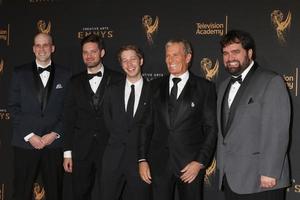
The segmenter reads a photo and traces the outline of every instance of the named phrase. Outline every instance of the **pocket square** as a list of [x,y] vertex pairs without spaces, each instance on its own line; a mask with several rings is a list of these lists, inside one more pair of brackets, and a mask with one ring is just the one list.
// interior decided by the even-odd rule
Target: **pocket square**
[[250,104],[254,102],[255,101],[251,98],[253,97],[251,97],[248,102],[248,104]]
[[62,89],[64,87],[60,84],[57,84],[56,87],[56,89]]

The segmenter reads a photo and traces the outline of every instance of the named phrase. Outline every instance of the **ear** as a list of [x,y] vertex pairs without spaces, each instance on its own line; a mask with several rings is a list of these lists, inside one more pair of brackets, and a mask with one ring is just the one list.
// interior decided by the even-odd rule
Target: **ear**
[[103,49],[102,48],[100,53],[101,53],[100,57],[101,55],[101,58],[103,58],[105,54],[105,50]]
[[253,54],[253,50],[251,49],[249,49],[247,55],[248,53],[248,57],[250,60],[254,60],[252,58]]
[[55,49],[55,45],[52,45],[52,49],[51,52],[54,53]]
[[190,54],[187,54],[186,59],[186,63],[190,63],[191,62],[192,54],[188,53]]
[[140,61],[140,66],[144,65],[143,64],[143,58],[141,58]]

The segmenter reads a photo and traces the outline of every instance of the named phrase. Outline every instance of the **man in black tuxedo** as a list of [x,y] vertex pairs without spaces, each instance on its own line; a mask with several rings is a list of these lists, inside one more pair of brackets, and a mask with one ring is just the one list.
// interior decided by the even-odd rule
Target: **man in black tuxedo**
[[192,52],[190,44],[184,40],[169,40],[165,46],[166,54],[165,59],[170,75],[153,81],[151,88],[153,88],[151,104],[151,113],[147,127],[143,129],[140,142],[139,159],[140,174],[142,179],[153,186],[153,200],[172,200],[174,197],[174,190],[176,185],[181,200],[197,200],[202,199],[202,188],[205,169],[209,164],[215,149],[217,133],[216,110],[216,93],[214,84],[191,73],[188,69],[192,56]]
[[8,104],[13,123],[13,135],[12,144],[14,147],[14,174],[15,172],[13,199],[18,200],[32,200],[33,192],[33,186],[39,172],[41,172],[47,199],[58,200],[62,198],[62,181],[63,169],[61,165],[62,161],[62,139],[63,134],[62,127],[62,123],[63,101],[66,90],[66,85],[70,76],[69,70],[58,65],[51,60],[51,55],[55,49],[51,36],[44,33],[39,33],[34,38],[33,51],[35,55],[35,60],[31,63],[14,68],[10,92],[10,96]]
[[150,198],[150,186],[141,180],[139,176],[137,157],[138,134],[140,133],[142,127],[143,115],[148,108],[149,110],[149,85],[145,79],[144,80],[141,74],[141,68],[143,64],[143,56],[141,51],[134,45],[125,45],[119,50],[118,58],[123,70],[126,74],[126,77],[120,82],[108,88],[105,95],[104,106],[105,119],[109,132],[109,140],[103,156],[103,163],[101,181],[100,200],[118,200],[123,193],[123,200],[146,200]]
[[64,143],[64,167],[65,171],[72,174],[73,196],[73,200],[87,200],[91,199],[91,194],[96,178],[100,173],[101,162],[104,149],[109,135],[104,122],[103,115],[103,98],[106,88],[112,83],[121,79],[123,77],[118,73],[113,71],[103,66],[102,61],[105,51],[101,39],[96,35],[92,34],[82,39],[81,43],[82,51],[82,57],[87,69],[71,78],[71,82],[65,100],[64,123],[65,138]]

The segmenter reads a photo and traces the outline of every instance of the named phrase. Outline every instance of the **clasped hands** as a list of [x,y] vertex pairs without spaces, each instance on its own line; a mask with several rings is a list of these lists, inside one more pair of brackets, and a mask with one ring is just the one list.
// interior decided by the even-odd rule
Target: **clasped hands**
[[49,132],[51,133],[46,134],[41,137],[35,134],[28,140],[31,145],[36,149],[42,149],[46,146],[52,144],[53,142],[57,137],[57,133],[53,132]]

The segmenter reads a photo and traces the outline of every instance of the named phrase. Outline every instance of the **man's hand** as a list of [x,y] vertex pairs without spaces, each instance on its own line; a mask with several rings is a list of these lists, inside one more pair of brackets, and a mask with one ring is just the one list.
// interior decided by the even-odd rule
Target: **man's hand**
[[261,176],[260,183],[260,187],[263,188],[270,188],[274,187],[277,183],[276,184],[276,179],[271,177],[265,176]]
[[151,184],[151,177],[150,168],[148,164],[148,162],[144,161],[140,162],[139,163],[139,170],[140,176],[144,182],[149,183],[147,184]]
[[34,134],[32,137],[31,136],[29,140],[28,140],[31,145],[36,149],[42,149],[46,146],[45,145],[41,137],[37,135]]
[[198,162],[197,161],[193,161],[191,162],[184,167],[181,171],[183,173],[180,178],[183,182],[187,183],[191,183],[197,176],[200,170],[204,168],[204,166]]
[[72,158],[64,158],[63,166],[65,171],[68,173],[72,173],[72,172],[73,165]]
[[57,137],[57,133],[53,132],[51,132],[42,136],[42,141],[43,141],[45,145],[49,145],[53,143],[53,142]]

